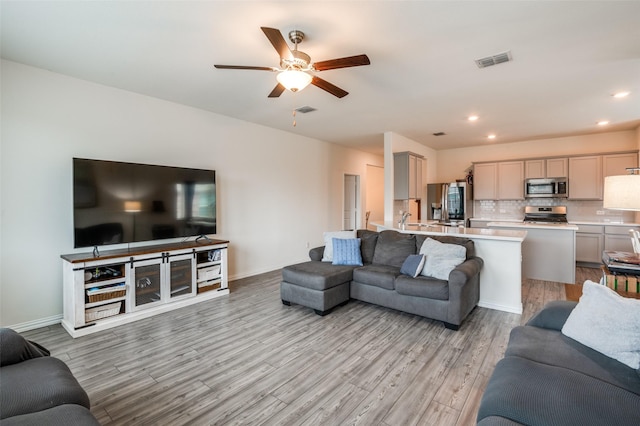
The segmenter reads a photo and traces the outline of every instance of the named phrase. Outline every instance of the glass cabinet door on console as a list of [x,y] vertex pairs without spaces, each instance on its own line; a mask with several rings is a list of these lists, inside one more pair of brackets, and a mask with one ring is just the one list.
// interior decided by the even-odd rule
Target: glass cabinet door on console
[[186,295],[186,297],[195,295],[195,265],[194,256],[191,254],[177,256],[167,257],[168,275],[168,297],[171,299],[175,299]]
[[142,261],[134,261],[132,269],[133,297],[131,301],[132,310],[136,310],[184,297],[190,297],[195,295],[195,263],[193,254],[189,254],[170,256],[164,252],[161,257]]
[[163,264],[161,259],[150,260],[134,262],[131,272],[133,291],[133,299],[131,304],[132,310],[136,310],[142,307],[147,307],[155,305],[161,302],[162,298],[162,268]]

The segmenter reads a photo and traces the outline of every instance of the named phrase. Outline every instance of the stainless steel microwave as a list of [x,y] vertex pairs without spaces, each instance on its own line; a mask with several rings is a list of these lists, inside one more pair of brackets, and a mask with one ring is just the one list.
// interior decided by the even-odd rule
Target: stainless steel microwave
[[567,179],[565,178],[533,178],[525,180],[525,198],[566,198],[568,194]]

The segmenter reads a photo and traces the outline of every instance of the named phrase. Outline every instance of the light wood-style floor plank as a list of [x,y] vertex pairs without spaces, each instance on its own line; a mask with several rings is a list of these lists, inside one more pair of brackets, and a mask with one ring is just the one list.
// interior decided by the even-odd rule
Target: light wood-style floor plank
[[[536,280],[523,280],[522,287],[524,313],[517,315],[477,307],[458,332],[446,329],[439,322],[353,300],[325,317],[316,316],[308,307],[282,305],[279,296],[280,270],[232,282],[230,295],[73,340],[59,325],[22,333],[51,350],[52,354],[66,362],[90,396],[93,413],[102,425],[382,425],[473,425],[482,394],[496,363],[503,357],[511,328],[525,322],[546,303],[566,298],[563,284]],[[597,281],[601,275],[599,269],[577,268],[577,283],[589,279]]]

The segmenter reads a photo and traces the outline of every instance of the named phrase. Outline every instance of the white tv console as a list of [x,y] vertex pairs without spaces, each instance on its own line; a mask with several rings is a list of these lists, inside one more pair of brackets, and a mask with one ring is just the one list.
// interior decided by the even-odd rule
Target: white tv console
[[74,338],[100,331],[182,307],[229,294],[228,284],[227,253],[228,241],[218,240],[207,240],[200,242],[192,241],[180,243],[157,245],[105,251],[98,256],[88,253],[60,255],[63,261],[63,328]]

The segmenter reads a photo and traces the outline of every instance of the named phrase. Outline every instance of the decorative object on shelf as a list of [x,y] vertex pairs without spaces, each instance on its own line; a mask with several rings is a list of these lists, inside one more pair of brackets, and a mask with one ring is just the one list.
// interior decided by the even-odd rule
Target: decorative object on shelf
[[[640,168],[627,168],[628,175],[612,176],[605,177],[603,207],[607,209],[633,211],[640,211]],[[632,230],[630,230],[632,245],[636,255],[640,257],[640,232]]]

